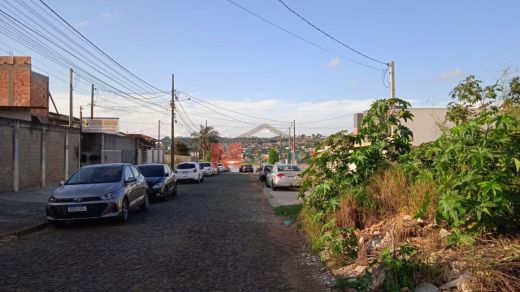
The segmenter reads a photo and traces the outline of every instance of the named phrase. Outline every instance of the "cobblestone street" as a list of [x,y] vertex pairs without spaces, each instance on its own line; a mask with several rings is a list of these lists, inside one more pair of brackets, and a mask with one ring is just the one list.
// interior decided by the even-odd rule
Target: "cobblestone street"
[[324,291],[331,282],[323,273],[321,264],[310,256],[302,236],[294,226],[283,226],[281,218],[275,216],[257,181],[257,175],[222,174],[208,178],[201,184],[180,184],[178,196],[167,201],[152,204],[148,212],[133,211],[128,222],[124,224],[113,222],[92,222],[78,223],[59,228],[53,227],[0,244],[0,290],[38,291],[43,290],[126,290],[143,291],[167,289],[198,291],[203,290],[235,291],[239,290],[256,291]]

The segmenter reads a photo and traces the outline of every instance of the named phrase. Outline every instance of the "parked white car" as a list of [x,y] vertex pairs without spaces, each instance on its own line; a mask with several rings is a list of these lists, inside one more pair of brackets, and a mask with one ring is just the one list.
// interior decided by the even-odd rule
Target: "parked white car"
[[204,181],[204,176],[202,170],[200,166],[197,162],[184,162],[186,163],[181,163],[176,166],[175,172],[177,176],[177,181],[193,181],[197,183]]
[[301,169],[296,165],[274,165],[271,170],[266,176],[266,186],[272,188],[274,192],[281,187],[299,187],[301,183],[302,179],[301,175],[302,173]]
[[212,167],[210,162],[199,162],[200,167],[204,176],[212,176],[214,174],[212,168]]

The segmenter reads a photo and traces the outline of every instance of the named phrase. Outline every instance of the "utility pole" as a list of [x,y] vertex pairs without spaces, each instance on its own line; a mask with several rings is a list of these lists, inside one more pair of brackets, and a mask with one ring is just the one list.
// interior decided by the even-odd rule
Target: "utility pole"
[[91,86],[91,105],[90,103],[91,109],[90,118],[93,119],[94,107],[94,94],[95,88],[93,83]]
[[292,164],[296,164],[296,156],[295,158],[296,152],[296,133],[295,124],[295,120],[293,120],[293,147],[292,160]]
[[395,63],[394,61],[390,61],[389,66],[390,66],[389,70],[390,80],[390,99],[395,99]]
[[84,107],[80,106],[80,129],[79,144],[78,148],[79,156],[78,163],[78,167],[81,168],[81,147],[82,129],[82,124],[83,116],[82,112],[83,108]]
[[172,74],[172,85],[171,112],[171,147],[170,152],[171,150],[170,157],[170,161],[171,159],[170,165],[172,169],[175,169],[175,157],[174,148],[175,144],[174,137],[175,114],[175,99],[174,78],[174,74]]
[[205,126],[204,133],[204,137],[202,153],[202,159],[205,160],[205,147],[208,146],[209,148],[209,143],[207,135],[209,134],[207,130],[207,120],[205,120]]
[[160,134],[161,122],[162,121],[158,120],[158,136],[157,140],[158,141],[157,144],[159,149],[160,147]]
[[[290,163],[289,156],[290,156],[292,151],[291,152],[292,147],[291,138],[291,123],[289,123],[289,127],[288,128],[289,132],[288,137],[288,152],[287,163]],[[292,156],[291,159],[292,161]]]
[[69,127],[73,127],[73,70],[74,69],[70,68],[69,75]]

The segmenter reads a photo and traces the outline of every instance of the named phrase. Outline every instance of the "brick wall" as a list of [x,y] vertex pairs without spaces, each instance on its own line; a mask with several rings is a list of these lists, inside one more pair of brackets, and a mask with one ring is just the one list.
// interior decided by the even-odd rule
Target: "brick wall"
[[46,185],[53,185],[65,179],[64,169],[65,161],[65,137],[63,131],[47,130],[46,141]]
[[12,191],[13,187],[13,127],[6,125],[0,125],[0,192]]
[[31,72],[31,82],[30,93],[31,101],[30,101],[32,109],[32,114],[37,116],[48,117],[49,95],[49,78],[46,76],[35,72]]
[[[65,136],[68,135],[69,139],[69,153],[68,157],[69,175],[73,173],[78,167],[79,129],[71,129],[67,127],[62,127],[4,118],[0,118],[0,192],[7,192],[40,187],[45,186],[57,185],[60,181],[65,179]],[[18,174],[14,171],[16,163],[19,169]],[[16,177],[18,177],[18,190],[15,185]],[[15,162],[15,152],[18,152],[18,160]],[[18,148],[14,148],[16,136]]]
[[41,186],[41,172],[42,168],[41,161],[41,145],[42,129],[28,128],[19,128],[19,183],[20,189],[25,189],[37,187]]
[[0,106],[7,106],[30,107],[31,64],[31,57],[0,56]]

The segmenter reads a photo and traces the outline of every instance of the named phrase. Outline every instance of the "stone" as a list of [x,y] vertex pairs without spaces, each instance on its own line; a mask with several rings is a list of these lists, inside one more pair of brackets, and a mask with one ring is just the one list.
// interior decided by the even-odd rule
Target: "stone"
[[[440,290],[448,290],[453,288],[457,288],[459,292],[460,291],[469,291],[467,285],[468,287],[467,283],[469,279],[469,276],[467,275],[463,275],[455,279],[444,284],[439,287]],[[463,290],[463,288],[466,288],[466,290]]]
[[414,292],[436,292],[440,291],[436,286],[430,283],[420,283],[419,286],[418,284],[414,290]]
[[445,238],[447,236],[451,234],[452,233],[447,230],[443,228],[442,227],[439,231],[439,235],[441,238]]

